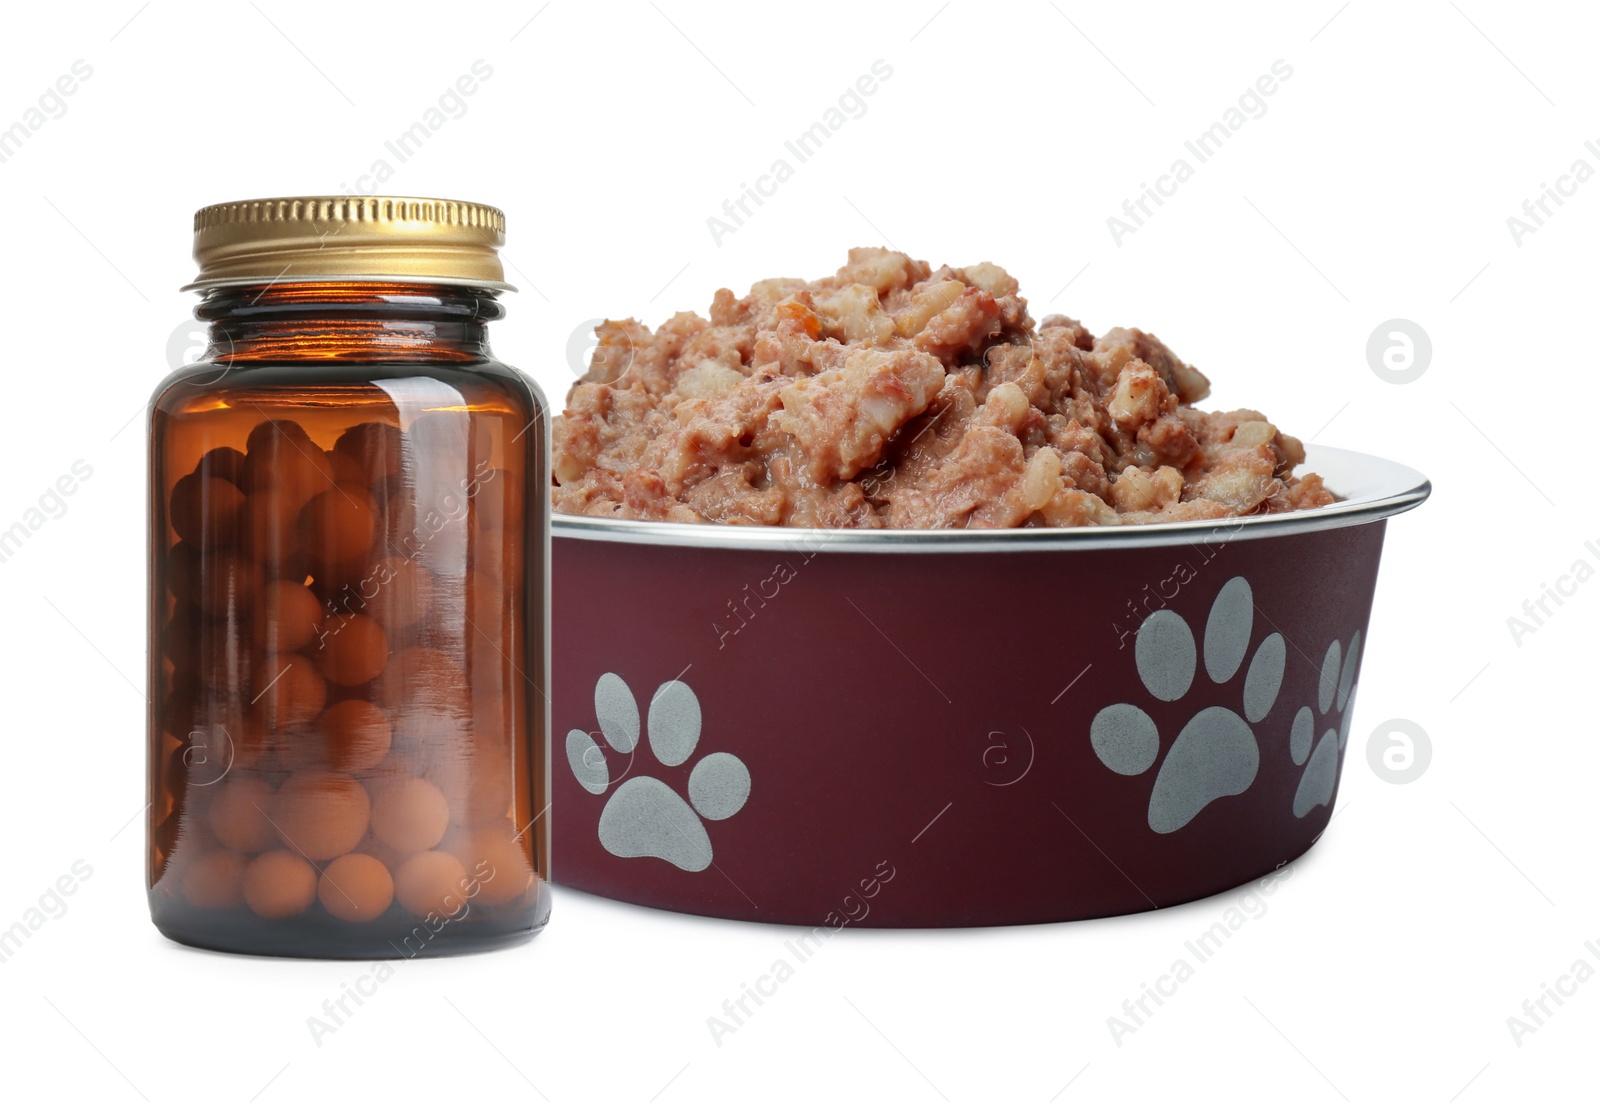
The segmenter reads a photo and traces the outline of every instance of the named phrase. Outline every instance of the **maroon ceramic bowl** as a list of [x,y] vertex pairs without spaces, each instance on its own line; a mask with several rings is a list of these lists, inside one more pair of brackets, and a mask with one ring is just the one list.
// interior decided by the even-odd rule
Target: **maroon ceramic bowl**
[[1147,910],[1210,895],[1271,871],[1309,848],[1332,816],[1387,518],[1422,503],[1431,488],[1417,471],[1355,453],[1322,447],[1307,461],[1345,501],[1322,510],[1230,521],[1113,528],[968,532],[791,530],[556,517],[553,528],[553,851],[556,882],[617,899],[701,915],[819,926],[963,926],[1057,921]]

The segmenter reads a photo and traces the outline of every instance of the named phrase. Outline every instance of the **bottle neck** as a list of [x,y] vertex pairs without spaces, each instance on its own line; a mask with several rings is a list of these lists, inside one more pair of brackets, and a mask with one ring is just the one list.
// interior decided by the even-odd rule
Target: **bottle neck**
[[218,363],[261,362],[432,362],[465,363],[491,359],[486,323],[504,316],[504,308],[492,291],[437,285],[386,282],[300,282],[223,288],[211,291],[196,309],[196,317],[210,323],[210,344],[205,359]]

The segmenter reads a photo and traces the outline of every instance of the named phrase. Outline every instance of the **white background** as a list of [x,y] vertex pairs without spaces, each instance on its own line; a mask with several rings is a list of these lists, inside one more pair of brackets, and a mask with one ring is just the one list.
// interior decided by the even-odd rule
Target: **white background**
[[[1196,5],[1041,3],[621,4],[118,3],[12,6],[0,50],[0,128],[18,120],[80,58],[94,73],[0,170],[5,411],[0,443],[0,528],[11,525],[78,459],[94,474],[0,571],[6,748],[0,771],[0,928],[11,925],[78,859],[94,872],[0,972],[0,1053],[7,1096],[122,1101],[454,1100],[497,1093],[550,1101],[1005,1100],[1493,1101],[1590,1094],[1600,980],[1585,983],[1518,1046],[1506,1021],[1581,958],[1600,968],[1600,900],[1593,877],[1598,582],[1586,583],[1519,645],[1506,620],[1582,558],[1600,567],[1593,431],[1595,249],[1600,181],[1589,181],[1519,244],[1506,221],[1600,139],[1593,18],[1577,6],[1436,2]],[[1215,406],[1260,406],[1289,432],[1402,460],[1435,479],[1433,501],[1392,523],[1336,821],[1276,895],[1135,1033],[1115,1042],[1106,1022],[1242,897],[1237,893],[1138,917],[1004,931],[849,932],[833,940],[719,1047],[706,1022],[777,959],[790,930],[678,917],[558,891],[552,925],[531,945],[499,954],[408,964],[319,1048],[305,1022],[369,966],[225,958],[168,944],[149,924],[143,893],[143,401],[168,370],[166,343],[190,311],[189,215],[210,201],[347,190],[479,58],[494,74],[383,189],[494,202],[508,212],[514,297],[494,344],[559,401],[571,379],[565,347],[584,319],[632,314],[651,324],[764,276],[831,273],[852,245],[888,243],[937,264],[995,260],[1019,277],[1034,311],[1150,328],[1213,377]],[[1136,233],[1116,243],[1105,222],[1280,58],[1293,78]],[[894,73],[829,143],[720,246],[705,223],[879,59]],[[1415,783],[1391,784],[1366,763],[1367,736],[1392,717],[1414,721],[1431,737],[1432,763]],[[1399,316],[1431,335],[1432,364],[1414,384],[1380,380],[1364,352],[1375,327]]]

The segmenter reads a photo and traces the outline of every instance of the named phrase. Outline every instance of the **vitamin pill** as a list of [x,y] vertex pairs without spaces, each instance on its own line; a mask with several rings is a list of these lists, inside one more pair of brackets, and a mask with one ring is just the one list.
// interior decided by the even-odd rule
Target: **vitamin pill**
[[277,838],[271,815],[274,798],[273,789],[264,780],[240,777],[228,779],[218,784],[208,811],[208,821],[217,840],[227,848],[246,853],[262,851],[273,845]]
[[345,564],[363,558],[372,548],[377,522],[377,506],[372,496],[362,484],[346,483],[314,495],[303,507],[298,518],[301,543],[315,563],[330,565]]
[[432,848],[442,839],[450,824],[450,810],[444,795],[435,785],[423,779],[413,778],[380,785],[373,803],[371,825],[374,836],[395,850],[406,855]]
[[199,474],[225,479],[237,486],[242,483],[245,454],[230,446],[221,446],[210,450],[203,455],[195,470]]
[[325,454],[329,464],[336,484],[352,483],[365,485],[367,482],[363,468],[355,458],[329,449]]
[[290,580],[275,580],[264,583],[261,596],[256,604],[253,628],[255,644],[260,649],[272,652],[291,652],[304,648],[314,640],[323,622],[323,607],[313,592],[303,584]]
[[396,897],[405,909],[418,916],[436,915],[441,918],[457,918],[467,907],[466,892],[472,884],[460,860],[445,851],[421,851],[406,859],[395,873]]
[[341,855],[325,868],[318,883],[318,897],[326,911],[342,921],[363,922],[375,919],[388,909],[394,897],[394,880],[385,865],[373,856],[356,853]]
[[244,507],[239,544],[242,551],[269,569],[274,569],[289,562],[301,549],[298,525],[299,505],[287,492],[275,487],[249,494]]
[[299,423],[288,419],[270,419],[254,425],[249,432],[246,442],[246,453],[261,456],[271,449],[281,447],[283,442],[292,442],[295,446],[310,443],[310,437]]
[[250,909],[261,917],[273,919],[297,915],[309,908],[316,895],[317,873],[310,863],[292,851],[277,850],[262,853],[251,860],[245,869],[242,882],[243,897]]
[[273,821],[278,836],[291,848],[313,860],[330,859],[353,849],[367,831],[370,814],[370,800],[360,782],[347,774],[316,770],[303,770],[292,773],[279,789],[274,806]]
[[331,465],[323,452],[297,423],[279,420],[261,423],[250,434],[243,474],[244,490],[253,494],[271,488],[279,489],[288,496],[297,510],[315,495],[327,491],[334,483]]
[[385,669],[389,657],[388,640],[382,626],[372,619],[361,615],[345,618],[335,617],[325,624],[320,643],[314,654],[318,666],[328,681],[340,686],[359,686],[379,676]]
[[344,431],[336,442],[333,451],[355,464],[360,472],[362,482],[371,485],[401,471],[403,464],[403,436],[397,426],[376,422],[368,422],[353,426]]
[[198,543],[208,548],[230,547],[236,539],[245,500],[243,493],[232,481],[196,472],[185,476],[176,481],[170,497],[169,523],[181,539]]
[[193,906],[208,909],[226,909],[235,907],[241,903],[243,878],[246,864],[245,858],[236,852],[225,850],[212,850],[201,855],[188,864],[183,874],[182,885],[185,896]]
[[327,700],[327,684],[308,658],[292,653],[278,653],[266,657],[254,678],[254,704],[264,728],[268,734],[312,721],[322,710]]
[[457,857],[479,886],[477,900],[486,906],[504,904],[522,896],[534,882],[532,867],[521,843],[513,839],[514,831],[507,822],[494,827],[453,833],[445,848]]
[[364,699],[348,699],[328,706],[317,720],[314,729],[319,740],[321,761],[334,770],[341,772],[354,772],[370,770],[382,763],[390,748],[392,735],[390,723],[381,709]]

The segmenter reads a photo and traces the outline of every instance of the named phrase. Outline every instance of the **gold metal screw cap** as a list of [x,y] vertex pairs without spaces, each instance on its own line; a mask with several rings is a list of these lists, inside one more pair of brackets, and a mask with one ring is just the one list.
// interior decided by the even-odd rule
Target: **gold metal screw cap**
[[404,197],[309,196],[232,202],[204,207],[195,214],[194,257],[200,269],[196,280],[181,290],[207,290],[218,287],[308,281],[384,281],[461,285],[496,290],[516,290],[506,283],[498,251],[504,243],[505,214],[495,207],[451,200]]

